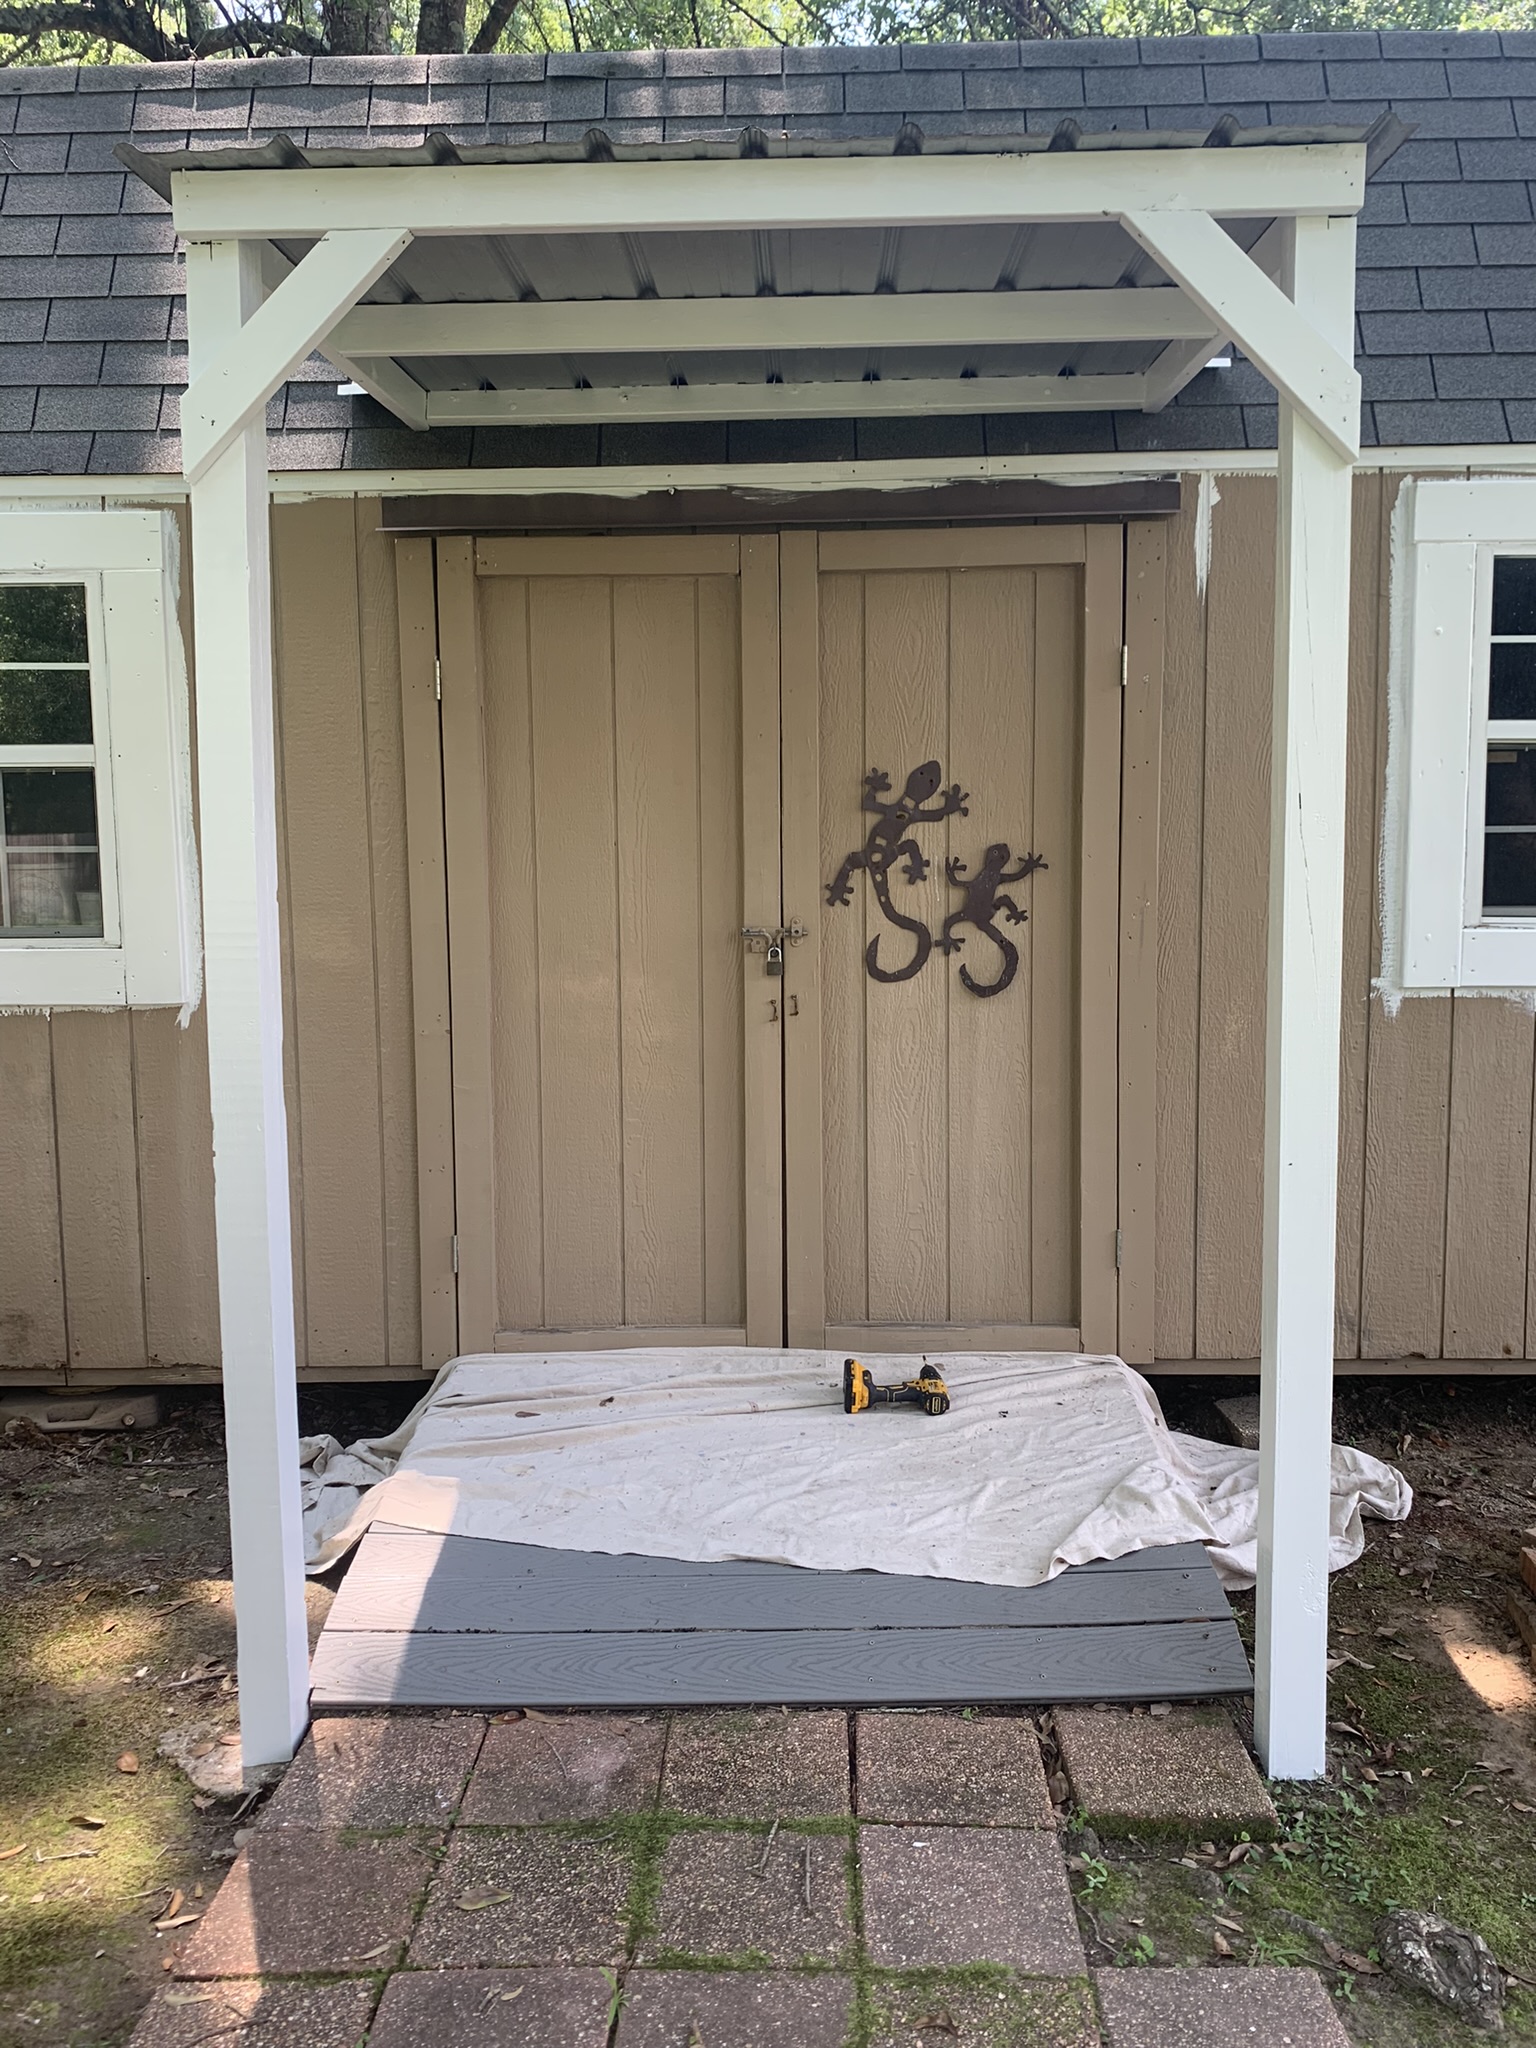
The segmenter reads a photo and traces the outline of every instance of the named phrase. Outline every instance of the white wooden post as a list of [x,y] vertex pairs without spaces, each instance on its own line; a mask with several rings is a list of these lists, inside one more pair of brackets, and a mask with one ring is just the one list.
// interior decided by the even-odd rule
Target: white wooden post
[[[1265,1118],[1260,1515],[1257,1611],[1257,1737],[1266,1768],[1273,1778],[1312,1779],[1325,1771],[1329,1494],[1335,1298],[1335,1256],[1352,464],[1282,394],[1280,420]],[[1353,353],[1354,218],[1301,217],[1288,226],[1292,294],[1299,310],[1347,362]]]
[[[259,409],[191,489],[199,799],[221,1339],[243,1760],[248,1767],[288,1759],[307,1723],[308,1661],[297,1445],[296,1378],[287,1135],[282,1070],[282,1001],[278,919],[268,494],[265,421]],[[196,378],[235,336],[263,299],[258,245],[226,241],[188,246],[187,277],[190,371]]]

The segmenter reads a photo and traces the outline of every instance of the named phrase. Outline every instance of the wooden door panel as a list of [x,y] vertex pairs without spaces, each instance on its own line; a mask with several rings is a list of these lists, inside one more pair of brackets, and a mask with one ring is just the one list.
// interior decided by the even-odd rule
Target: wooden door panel
[[[466,789],[445,752],[446,804],[479,800],[485,868],[489,1103],[457,1100],[459,1124],[488,1117],[492,1196],[489,1217],[459,1213],[459,1234],[487,1240],[494,1345],[507,1350],[654,1341],[741,1341],[745,1331],[744,1146],[742,996],[741,659],[738,581],[707,550],[695,575],[681,546],[616,555],[610,543],[573,541],[481,551],[477,578],[482,788]],[[450,852],[450,946],[454,945],[454,863]],[[466,680],[445,673],[445,699]]]
[[944,872],[946,855],[977,868],[989,843],[1043,853],[1050,868],[1016,890],[1029,921],[1001,927],[1020,952],[1015,982],[993,998],[974,995],[958,980],[962,963],[981,983],[995,980],[1003,958],[985,934],[959,926],[960,950],[947,958],[937,946],[915,978],[885,984],[868,975],[864,953],[873,938],[881,965],[900,968],[917,942],[885,918],[867,874],[857,873],[852,904],[819,907],[820,1150],[812,1166],[794,1098],[788,1108],[790,1194],[818,1175],[825,1253],[820,1295],[791,1267],[790,1327],[799,1340],[914,1348],[966,1334],[977,1346],[1074,1346],[1079,1342],[1083,1192],[1079,1121],[1081,1018],[1085,536],[1080,529],[1039,534],[823,535],[817,584],[817,762],[822,886],[873,822],[860,808],[866,771],[882,769],[898,791],[911,768],[932,757],[969,794],[968,815],[917,828],[929,872],[915,883],[893,869],[889,887],[896,912],[920,920],[936,938],[961,897]]

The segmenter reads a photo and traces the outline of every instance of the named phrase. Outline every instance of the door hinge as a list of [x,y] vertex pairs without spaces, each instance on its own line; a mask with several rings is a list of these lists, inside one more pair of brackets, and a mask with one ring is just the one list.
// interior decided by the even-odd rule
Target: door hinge
[[1123,1231],[1117,1228],[1115,1232],[1115,1268],[1118,1273],[1122,1269],[1123,1249]]
[[458,1274],[460,1269],[459,1250],[459,1234],[454,1233],[451,1240],[452,1269],[454,1274]]
[[1120,666],[1120,685],[1123,690],[1128,687],[1128,673],[1129,655],[1128,644],[1122,643]]

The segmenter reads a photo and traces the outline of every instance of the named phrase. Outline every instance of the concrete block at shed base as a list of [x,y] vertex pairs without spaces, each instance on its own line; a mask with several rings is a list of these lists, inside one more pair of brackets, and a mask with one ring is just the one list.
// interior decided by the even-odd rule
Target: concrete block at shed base
[[16,1392],[0,1395],[0,1430],[12,1419],[23,1418],[44,1433],[96,1432],[112,1430],[142,1430],[159,1426],[163,1415],[159,1392],[119,1392],[107,1390],[55,1395],[44,1392]]
[[1257,1451],[1260,1443],[1260,1397],[1256,1394],[1241,1394],[1217,1399],[1212,1404],[1218,1430],[1223,1439],[1245,1450]]

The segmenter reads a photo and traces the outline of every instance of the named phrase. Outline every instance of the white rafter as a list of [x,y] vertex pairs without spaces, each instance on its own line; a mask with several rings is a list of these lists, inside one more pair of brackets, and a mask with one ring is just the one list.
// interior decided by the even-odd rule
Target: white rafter
[[329,345],[350,358],[741,351],[1007,345],[1190,339],[1208,331],[1208,317],[1175,287],[1128,289],[941,292],[505,303],[439,303],[358,307],[338,323]]
[[963,414],[1029,411],[1073,411],[1141,408],[1144,385],[1141,375],[1114,376],[905,379],[788,384],[720,384],[543,390],[440,391],[427,394],[427,425],[547,424],[584,422],[863,417],[925,413]]

